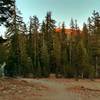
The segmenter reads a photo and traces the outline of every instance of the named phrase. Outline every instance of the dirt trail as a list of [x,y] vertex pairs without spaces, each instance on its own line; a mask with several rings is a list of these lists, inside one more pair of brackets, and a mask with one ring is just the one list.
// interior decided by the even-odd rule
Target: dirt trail
[[26,80],[29,82],[31,82],[39,84],[43,84],[44,85],[45,83],[45,87],[46,86],[50,89],[42,94],[44,95],[40,97],[35,97],[35,100],[82,100],[80,99],[75,98],[78,97],[76,95],[72,96],[71,97],[72,94],[71,93],[67,93],[66,88],[66,87],[63,83],[59,83],[55,81],[51,80],[47,80],[43,79],[45,80],[32,80],[34,81],[30,80]]
[[100,97],[96,97],[88,96],[80,95],[79,93],[71,92],[67,91],[67,88],[71,87],[73,83],[74,82],[70,83],[62,82],[54,80],[50,79],[52,80],[48,79],[42,79],[38,80],[34,79],[35,80],[28,80],[26,81],[31,82],[44,85],[49,88],[49,90],[41,94],[43,95],[40,97],[38,97],[38,96],[33,99],[36,100],[100,100]]
[[69,79],[26,79],[20,78],[18,79],[1,79],[0,82],[0,100],[100,100],[100,79],[99,81],[95,81],[83,80],[77,82],[77,81]]

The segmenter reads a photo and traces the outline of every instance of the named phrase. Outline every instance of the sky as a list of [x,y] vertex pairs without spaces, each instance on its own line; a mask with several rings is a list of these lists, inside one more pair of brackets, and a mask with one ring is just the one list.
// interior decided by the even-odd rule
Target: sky
[[[83,24],[83,22],[87,22],[88,17],[90,17],[94,9],[95,10],[99,12],[100,12],[100,0],[16,0],[16,4],[18,9],[21,10],[22,14],[23,17],[25,22],[28,23],[29,19],[30,16],[34,16],[35,14],[39,19],[41,23],[43,19],[44,21],[44,19],[46,15],[47,11],[51,11],[52,13],[52,17],[58,22],[55,24],[59,26],[63,21],[66,23],[66,27],[67,27],[71,24],[70,23],[71,18],[79,20],[78,21],[78,23],[81,28]],[[0,30],[2,30],[1,28]]]
[[92,15],[93,10],[100,11],[100,0],[16,0],[17,7],[20,9],[23,14],[24,19],[27,23],[28,21],[30,16],[37,15],[40,21],[40,22],[45,18],[47,11],[51,11],[52,12],[52,16],[57,22],[57,24],[59,24],[64,21],[65,21],[67,27],[68,26],[69,26],[71,18],[76,19],[78,20],[79,26],[82,26],[83,22],[86,22],[88,17]]

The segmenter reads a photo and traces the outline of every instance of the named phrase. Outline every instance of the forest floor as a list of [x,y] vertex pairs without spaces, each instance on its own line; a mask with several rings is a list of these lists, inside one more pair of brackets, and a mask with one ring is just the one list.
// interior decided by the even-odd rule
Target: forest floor
[[0,79],[0,100],[100,100],[100,81],[99,79],[94,81],[86,80],[82,80],[76,81],[73,79],[57,79],[53,78],[43,79],[31,79],[23,78],[20,78],[16,79]]

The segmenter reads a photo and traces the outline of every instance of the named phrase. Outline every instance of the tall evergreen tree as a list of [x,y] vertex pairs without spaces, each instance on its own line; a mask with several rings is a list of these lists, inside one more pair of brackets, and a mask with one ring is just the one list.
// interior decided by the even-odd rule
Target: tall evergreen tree
[[56,77],[59,77],[59,75],[63,74],[63,66],[61,62],[61,56],[62,58],[61,51],[61,38],[60,40],[61,34],[56,32],[55,32],[53,36],[53,48],[54,62],[54,67],[52,68],[52,72],[56,74]]
[[44,32],[45,35],[44,36],[46,44],[48,50],[49,58],[49,66],[51,70],[52,70],[54,66],[54,62],[52,61],[54,61],[53,54],[53,35],[55,31],[55,20],[53,20],[51,16],[51,12],[48,12],[45,19],[45,34]]
[[90,43],[90,49],[92,60],[93,61],[91,61],[94,66],[95,73],[95,77],[98,77],[98,71],[99,67],[98,69],[98,64],[100,53],[100,49],[99,48],[100,40],[99,42],[100,38],[100,33],[99,35],[100,31],[100,16],[98,12],[94,11],[91,18],[89,18],[91,22],[89,25],[89,30],[91,30],[90,33],[91,34],[90,37],[89,41]]
[[63,22],[61,32],[61,64],[63,71],[64,76],[68,75],[67,74],[66,70],[68,69],[66,68],[68,64],[68,60],[67,47],[67,35],[65,31],[65,24]]
[[69,43],[69,59],[70,67],[72,64],[72,48],[73,36],[75,29],[75,25],[73,19],[71,19],[70,26],[71,30]]
[[38,33],[39,27],[39,21],[37,17],[38,16],[32,16],[34,17],[30,18],[30,22],[29,35],[29,56],[31,57],[33,64],[34,68],[33,68],[36,73],[33,74],[35,74],[35,78],[36,76],[40,77],[41,75],[41,69],[39,59],[39,31]]
[[0,25],[3,24],[6,26],[9,26],[10,22],[10,21],[12,18],[12,16],[14,12],[14,4],[15,0],[0,0]]
[[17,16],[16,7],[16,2],[14,2],[14,14],[12,15],[13,17],[12,23],[11,23],[9,28],[8,29],[8,33],[10,37],[10,45],[11,43],[10,47],[9,54],[7,62],[7,66],[6,70],[8,71],[6,71],[8,76],[15,76],[20,75],[20,54],[19,39],[19,31],[22,31],[20,29],[21,27],[20,26],[22,22],[22,16],[21,18],[18,14]]
[[40,50],[39,55],[39,59],[42,73],[43,78],[44,77],[48,77],[49,75],[49,56],[47,47],[45,39],[45,31],[46,33],[45,29],[46,31],[46,26],[44,21],[43,21],[41,26],[41,30],[39,31],[41,31],[40,35],[40,39],[38,40],[40,40],[39,45],[40,43],[39,48],[39,52]]

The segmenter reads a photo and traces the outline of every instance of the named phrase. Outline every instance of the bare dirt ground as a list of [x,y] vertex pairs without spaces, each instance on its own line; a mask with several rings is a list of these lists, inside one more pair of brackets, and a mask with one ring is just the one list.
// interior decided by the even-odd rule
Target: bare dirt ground
[[0,100],[100,100],[100,80],[91,81],[89,80],[84,80],[76,81],[73,79],[26,79],[20,78],[18,79],[0,79]]

